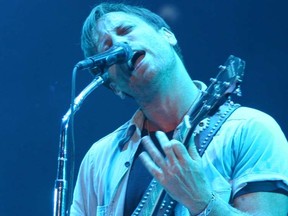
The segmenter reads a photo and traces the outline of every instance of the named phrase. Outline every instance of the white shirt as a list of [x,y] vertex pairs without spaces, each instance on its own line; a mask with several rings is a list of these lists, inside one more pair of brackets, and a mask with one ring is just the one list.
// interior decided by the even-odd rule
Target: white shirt
[[[257,110],[245,107],[240,107],[231,115],[216,134],[202,157],[206,174],[212,183],[213,189],[224,201],[229,202],[230,196],[233,196],[249,182],[273,180],[281,180],[288,186],[288,171],[287,167],[288,161],[288,146],[286,138],[275,120],[266,114]],[[82,162],[79,172],[74,194],[74,198],[71,210],[71,216],[86,216],[123,215],[124,202],[130,165],[132,164],[133,158],[141,139],[141,133],[144,117],[142,111],[137,111],[131,120],[112,133],[95,143],[87,153]],[[187,209],[178,204],[175,210],[176,215],[189,215]]]

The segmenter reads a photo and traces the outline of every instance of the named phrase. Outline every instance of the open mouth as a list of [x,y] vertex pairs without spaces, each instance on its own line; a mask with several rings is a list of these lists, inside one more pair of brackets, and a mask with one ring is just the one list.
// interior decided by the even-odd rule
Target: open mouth
[[144,58],[146,53],[144,52],[146,51],[140,50],[138,51],[136,51],[134,52],[132,57],[128,63],[130,69],[132,72],[143,59]]

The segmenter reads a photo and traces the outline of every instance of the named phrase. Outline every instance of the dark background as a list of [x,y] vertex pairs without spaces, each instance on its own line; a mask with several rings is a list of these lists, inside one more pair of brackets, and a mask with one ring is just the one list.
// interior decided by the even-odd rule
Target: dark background
[[[74,64],[83,59],[79,41],[82,24],[94,4],[101,1],[51,0],[31,0],[27,1],[12,0],[0,2],[0,63],[1,67],[0,88],[0,124],[0,153],[0,215],[6,216],[27,215],[47,216],[52,215],[53,190],[56,174],[60,121],[67,110],[70,102],[72,70]],[[173,29],[182,49],[187,68],[193,79],[201,80],[209,84],[209,78],[217,74],[219,65],[224,63],[229,54],[233,54],[240,57],[246,61],[246,72],[242,86],[243,96],[234,100],[244,105],[256,108],[268,113],[278,121],[286,135],[288,131],[286,111],[288,64],[287,53],[288,49],[287,0],[254,0],[226,0],[210,1],[206,0],[174,1],[135,1],[164,16]],[[76,171],[83,156],[93,142],[119,126],[129,118],[137,107],[132,100],[121,100],[102,86],[91,94],[75,117]],[[79,91],[93,79],[87,71],[83,71],[77,75],[77,87]]]

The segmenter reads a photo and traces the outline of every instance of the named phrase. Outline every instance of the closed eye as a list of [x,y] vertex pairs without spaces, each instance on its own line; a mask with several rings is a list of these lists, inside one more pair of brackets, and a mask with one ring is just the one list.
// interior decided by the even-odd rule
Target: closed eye
[[133,30],[134,26],[129,26],[131,25],[127,26],[122,26],[118,27],[116,31],[117,31],[117,35],[127,35],[128,34]]

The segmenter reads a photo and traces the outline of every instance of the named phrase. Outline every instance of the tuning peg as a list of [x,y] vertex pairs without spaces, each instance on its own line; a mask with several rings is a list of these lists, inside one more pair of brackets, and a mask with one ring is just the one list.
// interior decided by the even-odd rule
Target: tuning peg
[[213,83],[217,82],[217,79],[215,78],[210,78],[210,81]]
[[226,69],[226,66],[221,65],[217,67],[219,68],[219,69],[223,71]]
[[230,82],[223,82],[223,85],[227,88],[231,85]]
[[236,78],[239,84],[240,83],[243,81],[240,76],[237,76]]
[[238,97],[242,96],[242,92],[240,86],[239,86],[235,89],[234,93],[238,96],[240,96]]

